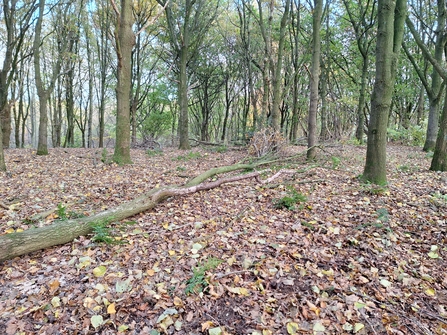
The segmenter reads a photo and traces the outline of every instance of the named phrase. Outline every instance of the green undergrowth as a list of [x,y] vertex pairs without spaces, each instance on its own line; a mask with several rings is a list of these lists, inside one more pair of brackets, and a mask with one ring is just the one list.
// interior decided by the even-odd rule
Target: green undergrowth
[[307,201],[307,197],[293,188],[294,187],[289,187],[288,190],[287,194],[283,197],[281,198],[277,198],[273,199],[273,204],[274,208],[281,209],[295,210],[295,206],[298,204],[301,204]]
[[193,269],[193,274],[191,278],[186,281],[186,285],[185,292],[187,295],[192,294],[197,294],[204,291],[205,288],[209,285],[208,281],[206,277],[206,272],[212,270],[216,269],[223,261],[223,260],[216,258],[212,257],[208,259],[203,263],[199,264],[196,268]]

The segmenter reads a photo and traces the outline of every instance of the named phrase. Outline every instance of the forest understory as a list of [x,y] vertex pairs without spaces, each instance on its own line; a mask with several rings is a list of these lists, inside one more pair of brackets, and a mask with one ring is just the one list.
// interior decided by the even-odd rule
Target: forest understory
[[[0,264],[0,333],[9,335],[34,334],[322,334],[447,334],[447,174],[429,171],[431,158],[419,148],[396,145],[388,145],[388,188],[360,183],[358,178],[363,169],[366,147],[334,144],[318,151],[318,160],[313,163],[306,163],[304,154],[288,161],[261,168],[264,180],[282,169],[289,171],[269,183],[262,184],[251,178],[184,196],[171,197],[153,209],[107,227],[98,224],[94,234],[78,238],[72,242],[5,261]],[[84,215],[89,216],[133,199],[158,186],[180,185],[207,169],[237,163],[247,155],[246,151],[210,147],[183,151],[167,148],[163,152],[132,150],[133,165],[102,164],[99,149],[51,149],[49,156],[38,156],[30,149],[5,151],[8,172],[0,175],[0,235],[25,230]],[[288,154],[305,153],[305,147],[289,147]]]

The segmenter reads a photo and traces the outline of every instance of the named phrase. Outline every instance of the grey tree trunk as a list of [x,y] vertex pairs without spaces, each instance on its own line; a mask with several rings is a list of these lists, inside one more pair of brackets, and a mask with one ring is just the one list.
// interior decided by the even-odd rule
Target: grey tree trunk
[[439,132],[437,138],[433,156],[430,168],[430,170],[435,171],[447,171],[447,89],[446,89],[444,105],[439,126]]
[[[39,119],[38,142],[37,155],[48,155],[48,118],[47,107],[49,98],[52,91],[53,91],[56,80],[60,73],[62,61],[63,57],[58,57],[53,66],[52,72],[48,81],[46,89],[42,76],[40,54],[40,49],[42,41],[41,37],[42,27],[45,5],[45,0],[39,0],[39,12],[35,29],[35,34],[33,44],[34,63],[36,87],[39,99]],[[61,38],[62,44],[60,51],[61,53],[65,50],[67,39]],[[64,5],[69,7],[69,4]]]
[[130,149],[130,100],[131,78],[132,71],[131,64],[131,59],[132,49],[135,43],[135,35],[132,29],[133,20],[133,16],[132,12],[133,4],[132,0],[121,0],[121,11],[118,20],[118,31],[115,32],[116,42],[116,50],[118,61],[117,74],[118,80],[116,89],[117,105],[116,132],[116,141],[113,159],[117,164],[131,164]]
[[[2,141],[0,141],[0,171],[6,171],[7,169],[5,161],[5,159],[3,145]],[[2,138],[2,128],[0,125],[0,138]]]
[[310,101],[308,117],[308,143],[307,160],[314,160],[316,155],[317,133],[317,116],[319,92],[320,63],[321,47],[321,36],[320,34],[323,5],[323,0],[314,0],[312,44],[312,61],[310,77]]
[[442,92],[441,88],[442,84],[441,77],[446,81],[446,69],[441,66],[443,59],[443,54],[447,41],[447,37],[444,32],[445,32],[447,21],[447,14],[445,6],[445,0],[437,0],[437,7],[438,8],[437,15],[436,36],[434,56],[430,54],[423,39],[415,27],[411,20],[407,18],[406,23],[412,34],[417,44],[422,51],[424,56],[433,66],[433,70],[431,76],[431,84],[426,77],[425,71],[419,67],[413,56],[404,43],[404,49],[409,59],[413,65],[424,87],[428,97],[429,103],[429,110],[428,123],[426,133],[426,138],[423,150],[428,151],[434,150],[438,133],[439,123],[440,102],[442,98]]
[[[428,94],[429,100],[429,114],[426,135],[426,139],[423,150],[427,152],[435,149],[439,126],[439,115],[441,95],[441,78],[439,73],[434,67],[431,77],[432,77],[430,94]],[[444,0],[437,0],[437,22],[436,33],[435,52],[434,57],[438,62],[442,62],[444,50],[447,40],[445,32],[447,21],[447,13]]]
[[378,5],[378,24],[376,54],[376,77],[373,91],[371,99],[371,117],[368,132],[366,160],[363,175],[363,180],[380,185],[384,185],[387,183],[386,172],[386,142],[387,126],[393,94],[398,57],[402,42],[405,18],[406,16],[406,0],[379,0]]
[[286,0],[285,7],[283,15],[281,19],[279,41],[276,64],[274,71],[272,90],[273,90],[273,95],[271,115],[271,122],[272,128],[276,131],[281,131],[281,126],[280,128],[281,120],[280,105],[282,98],[282,91],[281,86],[283,57],[284,51],[286,29],[288,24],[290,10],[291,0]]
[[[189,41],[189,32],[186,28],[184,34],[184,39],[183,44],[180,49],[179,71],[178,82],[178,98],[180,111],[179,112],[179,148],[186,150],[190,149],[189,138],[189,124],[188,101],[188,81],[187,68]],[[187,22],[185,18],[185,24]]]

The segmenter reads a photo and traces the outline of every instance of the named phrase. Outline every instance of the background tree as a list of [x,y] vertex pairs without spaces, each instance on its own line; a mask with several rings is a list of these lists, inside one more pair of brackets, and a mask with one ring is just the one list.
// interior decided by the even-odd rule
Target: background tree
[[[417,29],[411,20],[406,20],[409,27],[412,35],[415,39],[420,47],[428,50],[430,47],[426,41],[434,41],[433,59],[440,64],[442,61],[447,38],[445,31],[447,23],[447,18],[446,5],[444,0],[438,0],[436,10],[432,9],[431,3],[424,5],[421,4],[419,8],[413,8],[413,17],[419,18],[420,28],[430,27],[428,32],[424,29]],[[408,42],[404,41],[403,46],[407,56],[413,65],[425,90],[429,103],[429,110],[425,141],[423,151],[433,151],[435,147],[439,126],[439,115],[442,99],[442,84],[441,75],[437,69],[433,67],[430,78],[428,78],[427,71],[427,60],[422,64],[416,60]],[[422,8],[428,8],[427,11],[431,14],[435,11],[434,15],[423,15]],[[428,19],[435,16],[436,20],[429,21]],[[434,36],[430,33],[434,31]],[[427,20],[423,19],[427,16]]]
[[39,99],[39,121],[38,142],[37,155],[48,155],[48,110],[47,112],[48,101],[53,90],[57,78],[60,74],[62,64],[63,56],[68,40],[63,33],[66,16],[65,16],[71,3],[69,2],[64,5],[64,8],[59,8],[59,10],[56,14],[56,21],[55,28],[58,28],[57,33],[57,43],[60,47],[59,50],[61,54],[57,57],[52,64],[52,70],[45,81],[43,77],[43,72],[41,68],[42,59],[41,58],[41,49],[43,40],[41,36],[45,10],[45,0],[39,0],[39,7],[33,46],[34,64],[36,88]]
[[175,4],[166,0],[156,0],[159,4],[165,7],[167,30],[176,73],[177,73],[178,103],[180,110],[178,123],[179,145],[179,149],[189,149],[189,128],[188,95],[189,81],[188,66],[191,60],[197,57],[203,41],[210,27],[214,22],[217,16],[218,11],[219,1],[201,0],[183,0]]
[[361,57],[361,76],[359,92],[357,118],[357,126],[355,134],[356,139],[361,143],[363,142],[364,129],[365,125],[365,112],[367,91],[368,77],[370,69],[370,51],[373,40],[371,37],[372,33],[371,32],[375,25],[376,13],[376,1],[371,1],[369,0],[365,2],[361,0],[354,2],[347,0],[343,0],[344,5],[350,22],[354,31],[357,43],[357,47]]

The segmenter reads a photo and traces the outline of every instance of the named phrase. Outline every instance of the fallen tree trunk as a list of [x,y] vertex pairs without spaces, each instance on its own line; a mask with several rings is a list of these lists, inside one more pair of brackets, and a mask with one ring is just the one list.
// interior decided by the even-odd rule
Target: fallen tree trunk
[[159,203],[169,197],[189,194],[200,191],[215,188],[223,184],[249,178],[259,178],[260,172],[257,171],[245,174],[223,178],[212,182],[205,183],[204,181],[216,175],[233,171],[254,169],[256,167],[271,162],[259,162],[252,164],[238,164],[211,169],[191,180],[183,186],[172,186],[161,188],[156,188],[141,196],[131,201],[122,204],[114,208],[96,214],[89,217],[57,222],[50,225],[39,228],[29,229],[22,232],[16,232],[0,236],[0,262],[16,257],[53,246],[67,243],[78,237],[92,233],[95,224],[107,224],[114,221],[119,221],[145,211],[153,208]]

